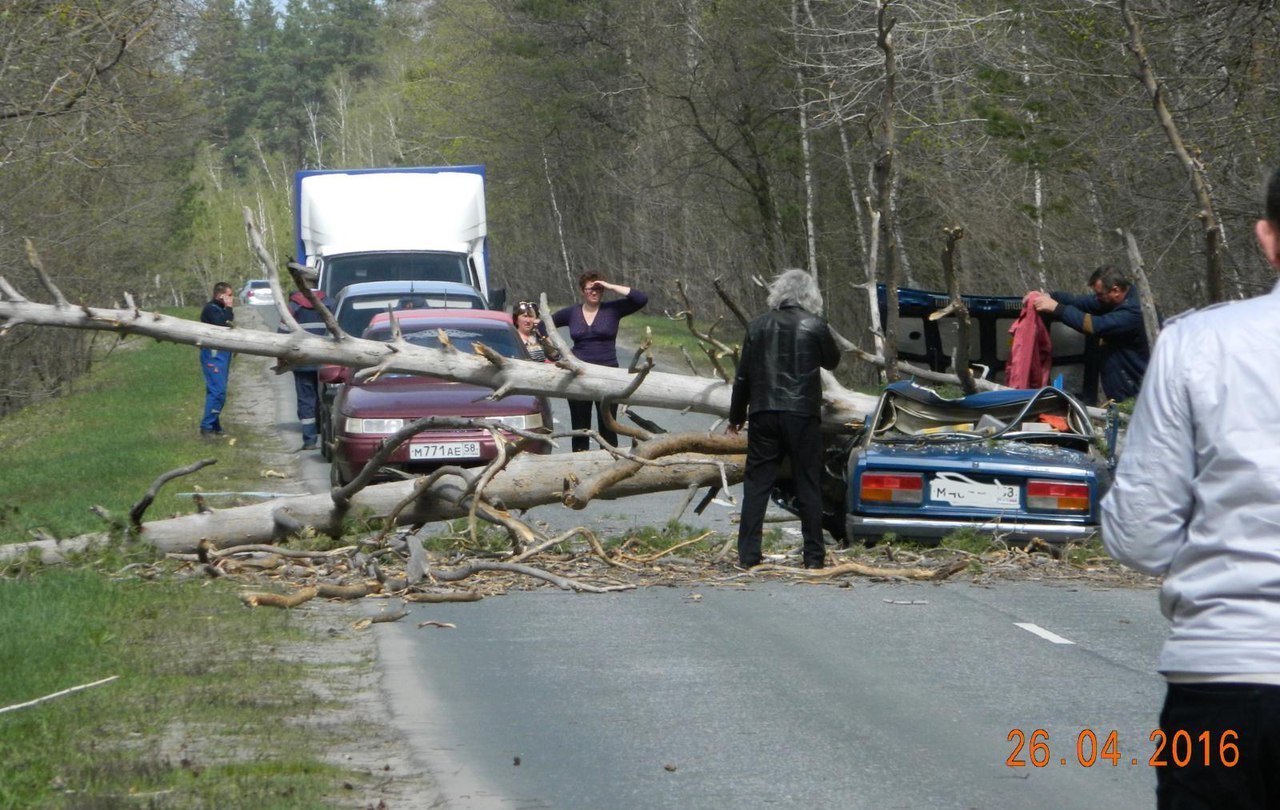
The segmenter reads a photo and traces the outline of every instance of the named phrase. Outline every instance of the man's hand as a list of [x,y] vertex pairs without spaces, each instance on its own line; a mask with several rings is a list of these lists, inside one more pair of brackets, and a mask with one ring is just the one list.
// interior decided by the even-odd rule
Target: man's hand
[[1030,299],[1035,310],[1040,313],[1047,314],[1053,314],[1058,309],[1058,302],[1053,299],[1050,295],[1041,291],[1033,291],[1024,298],[1024,302],[1028,299]]
[[726,434],[730,436],[738,436],[742,427],[741,424],[735,424],[731,423],[726,426]]

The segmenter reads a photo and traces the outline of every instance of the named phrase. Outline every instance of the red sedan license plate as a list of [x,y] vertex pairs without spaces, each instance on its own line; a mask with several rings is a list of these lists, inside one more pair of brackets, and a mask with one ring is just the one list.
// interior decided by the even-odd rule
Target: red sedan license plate
[[481,456],[479,441],[466,441],[464,442],[411,444],[409,448],[409,455],[411,460],[441,460],[477,458]]

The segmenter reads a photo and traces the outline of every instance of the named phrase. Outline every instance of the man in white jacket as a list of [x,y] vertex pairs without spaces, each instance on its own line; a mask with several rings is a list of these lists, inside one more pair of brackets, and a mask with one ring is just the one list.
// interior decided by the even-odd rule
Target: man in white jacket
[[[1158,808],[1280,808],[1280,283],[1267,296],[1216,306],[1168,321],[1159,338],[1144,381],[1113,486],[1102,504],[1103,541],[1113,557],[1139,570],[1164,577],[1159,604],[1172,626],[1157,666],[1169,683],[1154,750],[1169,765],[1157,769]],[[1280,174],[1277,170],[1267,188],[1265,217],[1256,224],[1257,239],[1270,263],[1280,270]]]

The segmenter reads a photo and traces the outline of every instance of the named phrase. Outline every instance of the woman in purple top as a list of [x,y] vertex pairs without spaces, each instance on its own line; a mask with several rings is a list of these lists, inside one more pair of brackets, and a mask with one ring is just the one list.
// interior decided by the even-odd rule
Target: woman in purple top
[[[598,273],[584,273],[579,278],[579,287],[583,300],[581,304],[560,309],[551,316],[555,327],[569,326],[574,356],[586,362],[611,367],[618,367],[616,340],[621,318],[638,311],[647,304],[647,295],[641,291],[607,282]],[[569,399],[571,427],[575,430],[590,429],[592,401]],[[618,441],[616,432],[607,428],[600,401],[595,403],[598,431],[604,442],[616,447]],[[573,436],[572,441],[573,452],[586,451],[590,445],[586,436]],[[606,289],[626,298],[605,302],[601,300]],[[610,405],[610,417],[616,421],[616,405]]]

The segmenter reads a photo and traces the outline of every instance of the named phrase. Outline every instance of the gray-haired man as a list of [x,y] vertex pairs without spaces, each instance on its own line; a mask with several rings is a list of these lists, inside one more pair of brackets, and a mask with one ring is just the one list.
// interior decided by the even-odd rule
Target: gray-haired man
[[789,269],[780,274],[769,286],[768,311],[749,323],[733,385],[728,432],[735,436],[749,417],[748,446],[738,544],[740,566],[750,567],[761,563],[763,520],[781,461],[789,457],[802,526],[804,567],[821,568],[825,564],[820,486],[822,445],[820,431],[822,392],[820,369],[835,369],[841,356],[826,322],[818,315],[822,310],[822,297],[814,279],[801,269]]

